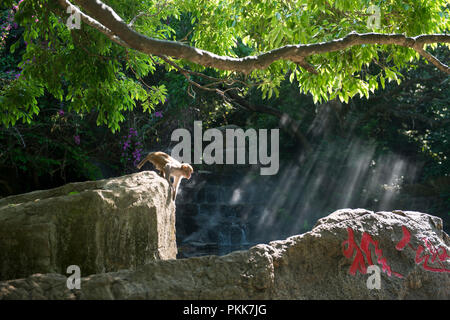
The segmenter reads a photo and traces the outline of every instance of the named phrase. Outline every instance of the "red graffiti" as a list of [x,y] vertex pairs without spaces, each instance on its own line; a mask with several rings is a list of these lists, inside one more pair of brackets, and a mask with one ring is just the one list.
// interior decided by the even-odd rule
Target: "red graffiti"
[[407,244],[409,244],[411,237],[411,235],[407,228],[404,226],[402,226],[403,236],[403,237],[400,241],[396,246],[397,251],[398,250],[402,250]]
[[[358,269],[362,275],[367,273],[366,263],[366,259],[369,266],[374,264],[373,263],[369,246],[372,245],[375,249],[375,254],[377,258],[377,262],[381,264],[383,272],[386,272],[389,276],[393,275],[400,278],[404,277],[400,274],[392,271],[390,267],[387,262],[387,259],[383,255],[382,249],[379,246],[378,241],[373,240],[371,236],[368,233],[364,232],[362,236],[360,247],[356,244],[354,237],[354,232],[352,228],[347,228],[348,235],[348,239],[342,243],[342,247],[344,256],[348,258],[352,257],[356,250],[356,253],[349,271],[350,275],[355,275]],[[347,248],[344,247],[347,245]]]
[[[424,241],[425,246],[419,245],[415,250],[410,243],[411,235],[408,229],[404,226],[402,226],[403,236],[399,243],[395,246],[397,250],[402,250],[407,244],[412,250],[416,251],[415,262],[418,266],[423,262],[422,266],[425,270],[435,272],[450,272],[450,269],[446,268],[443,262],[450,258],[450,256],[447,252],[446,248],[440,245],[437,249],[427,238],[423,238],[420,240]],[[431,256],[431,263],[436,263],[440,266],[438,268],[428,265]]]

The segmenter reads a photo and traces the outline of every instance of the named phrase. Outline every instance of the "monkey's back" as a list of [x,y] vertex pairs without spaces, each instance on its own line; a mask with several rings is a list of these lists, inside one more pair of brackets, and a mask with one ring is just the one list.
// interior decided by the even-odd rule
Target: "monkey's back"
[[[163,158],[167,160],[169,156],[163,152],[150,152],[137,166],[138,170],[139,169],[148,161],[150,161],[156,168],[159,159]],[[159,170],[161,169],[159,168],[158,168]]]
[[139,170],[147,161],[151,162],[158,171],[162,171],[165,165],[166,164],[171,161],[171,157],[167,154],[163,152],[159,151],[155,152],[152,152],[147,155],[137,166]]
[[148,157],[150,161],[151,161],[158,158],[164,158],[168,160],[171,158],[169,155],[163,152],[159,151],[155,152],[153,152],[149,153],[147,157]]

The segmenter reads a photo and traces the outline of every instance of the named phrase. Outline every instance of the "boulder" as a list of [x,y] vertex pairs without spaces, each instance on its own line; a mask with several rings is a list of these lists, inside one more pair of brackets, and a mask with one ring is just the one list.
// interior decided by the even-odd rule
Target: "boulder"
[[442,230],[442,219],[423,213],[407,211],[379,212],[375,213],[364,209],[342,209],[319,220],[310,232],[290,237],[285,240],[256,245],[248,250],[234,252],[224,256],[207,256],[176,260],[152,261],[135,269],[87,276],[81,279],[81,289],[67,289],[65,276],[52,274],[39,274],[23,279],[0,282],[0,299],[228,299],[450,299],[450,240],[448,235]]
[[84,275],[128,269],[132,270],[153,260],[175,259],[177,252],[175,236],[175,205],[169,198],[167,181],[151,171],[145,171],[116,178],[78,183],[71,183],[55,189],[39,191],[0,199],[0,280],[15,279],[29,276],[35,273],[52,273],[65,274],[68,266],[78,265]]
[[[450,299],[450,238],[443,230],[442,219],[428,214],[410,211],[374,212],[362,209],[342,209],[318,220],[312,231],[283,241],[272,242],[275,274],[276,298],[285,299],[293,298],[298,299]],[[373,281],[379,275],[379,288],[374,288]],[[367,272],[372,264],[379,272]]]

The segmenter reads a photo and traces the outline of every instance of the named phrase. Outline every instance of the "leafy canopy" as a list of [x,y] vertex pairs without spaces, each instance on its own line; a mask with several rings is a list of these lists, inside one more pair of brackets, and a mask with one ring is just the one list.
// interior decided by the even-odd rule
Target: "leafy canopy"
[[[127,24],[140,14],[134,21],[133,29],[151,38],[174,40],[224,56],[237,57],[260,54],[290,44],[313,44],[341,38],[353,31],[360,33],[374,32],[403,34],[410,36],[448,32],[450,11],[447,0],[388,0],[378,1],[356,0],[224,0],[111,0],[105,1]],[[37,98],[47,92],[76,112],[81,113],[98,112],[97,124],[106,124],[114,131],[124,119],[125,112],[139,105],[150,111],[165,100],[168,91],[164,85],[146,85],[144,78],[156,72],[158,63],[175,72],[176,68],[168,65],[160,58],[122,47],[85,23],[81,23],[81,28],[70,30],[66,25],[69,14],[58,5],[58,1],[38,0],[25,0],[20,2],[7,1],[7,7],[13,10],[14,19],[24,30],[23,37],[10,47],[10,51],[20,50],[23,54],[18,70],[20,77],[8,81],[0,88],[1,122],[6,126],[13,125],[19,120],[30,122],[34,114],[40,113]],[[413,49],[392,45],[357,45],[344,50],[309,56],[306,62],[316,68],[317,74],[307,71],[294,62],[279,60],[263,70],[254,70],[247,76],[231,71],[213,70],[216,77],[238,79],[250,85],[257,85],[265,99],[277,95],[280,84],[287,77],[292,82],[297,81],[300,92],[312,94],[315,103],[337,98],[346,102],[354,95],[367,97],[380,86],[384,88],[386,80],[401,82],[401,69],[410,68],[420,56]],[[366,23],[372,14],[367,9],[374,4],[380,9],[380,25]],[[204,71],[205,67],[178,59],[177,65],[196,71]]]

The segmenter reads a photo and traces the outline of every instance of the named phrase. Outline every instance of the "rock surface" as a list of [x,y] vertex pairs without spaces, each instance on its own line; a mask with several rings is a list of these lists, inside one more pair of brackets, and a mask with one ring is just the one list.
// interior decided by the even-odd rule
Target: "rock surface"
[[[237,251],[224,256],[208,256],[177,260],[153,261],[136,269],[92,275],[81,279],[81,289],[70,290],[66,288],[66,277],[54,274],[41,274],[22,279],[0,282],[0,298],[5,299],[218,299],[450,299],[450,238],[442,229],[442,219],[427,214],[408,211],[380,212],[376,213],[362,209],[342,209],[319,220],[312,231],[280,241],[257,245],[245,251]],[[372,264],[380,267],[380,289],[370,289],[367,284],[377,273],[367,273],[367,267]]]
[[78,264],[84,275],[128,269],[134,269],[153,260],[175,259],[177,252],[175,233],[175,206],[168,196],[168,185],[166,180],[161,178],[155,172],[145,171],[139,173],[103,180],[68,184],[54,189],[34,192],[0,199],[0,280],[14,279],[28,276],[35,273],[65,273],[68,266]]

